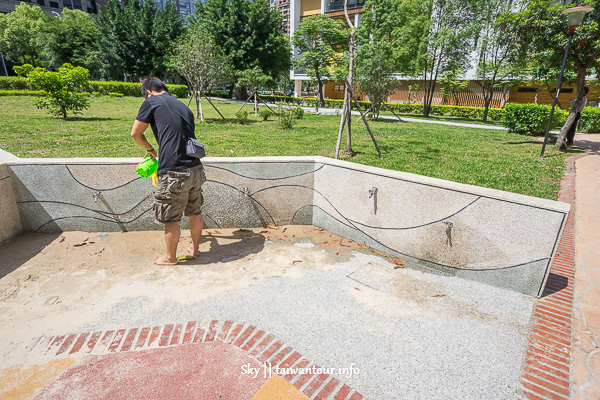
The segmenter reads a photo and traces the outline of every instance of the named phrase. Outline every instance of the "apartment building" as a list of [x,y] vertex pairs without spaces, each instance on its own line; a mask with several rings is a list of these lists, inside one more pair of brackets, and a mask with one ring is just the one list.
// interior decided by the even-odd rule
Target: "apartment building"
[[270,0],[270,6],[272,9],[275,8],[279,10],[282,16],[283,21],[282,22],[282,28],[286,35],[290,36],[290,0]]
[[98,5],[96,0],[0,0],[0,13],[8,13],[14,11],[16,6],[23,2],[33,5],[38,5],[47,13],[51,15],[56,15],[52,13],[60,13],[65,8],[79,10],[93,14],[97,14],[98,10]]

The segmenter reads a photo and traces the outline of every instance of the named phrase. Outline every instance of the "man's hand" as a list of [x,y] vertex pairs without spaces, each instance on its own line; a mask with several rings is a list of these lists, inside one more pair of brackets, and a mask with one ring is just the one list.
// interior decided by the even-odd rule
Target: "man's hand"
[[152,150],[148,150],[146,151],[146,155],[150,155],[153,159],[156,159],[158,155],[156,150],[154,149]]

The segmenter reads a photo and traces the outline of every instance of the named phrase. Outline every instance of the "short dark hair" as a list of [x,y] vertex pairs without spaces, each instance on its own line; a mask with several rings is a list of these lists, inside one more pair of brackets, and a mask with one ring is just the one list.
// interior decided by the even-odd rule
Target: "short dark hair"
[[584,87],[584,94],[587,94],[589,91],[589,87],[585,86],[587,87]]
[[148,77],[142,80],[141,92],[145,99],[147,96],[147,90],[158,92],[168,92],[167,86],[159,79],[155,77]]

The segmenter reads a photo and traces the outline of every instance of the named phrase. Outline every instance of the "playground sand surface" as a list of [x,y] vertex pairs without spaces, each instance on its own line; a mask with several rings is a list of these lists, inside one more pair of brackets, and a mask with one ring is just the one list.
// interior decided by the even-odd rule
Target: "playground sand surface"
[[[352,252],[358,251],[386,256],[313,226],[283,226],[251,229],[204,229],[200,248],[201,256],[194,260],[181,261],[177,266],[156,266],[152,260],[164,252],[164,237],[162,231],[96,233],[92,232],[65,232],[58,234],[27,233],[0,247],[0,322],[3,327],[0,333],[0,369],[22,361],[22,354],[17,350],[36,337],[79,331],[92,321],[98,320],[124,297],[150,296],[157,302],[172,301],[182,303],[198,302],[223,293],[249,287],[263,279],[273,277],[299,277],[305,269],[323,270],[353,257]],[[190,240],[189,231],[183,229],[177,255],[184,255]],[[115,321],[115,327],[121,326],[123,322]]]

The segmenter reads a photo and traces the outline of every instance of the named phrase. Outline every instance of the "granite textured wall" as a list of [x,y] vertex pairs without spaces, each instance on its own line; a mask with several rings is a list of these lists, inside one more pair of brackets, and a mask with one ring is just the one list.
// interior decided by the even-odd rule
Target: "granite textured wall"
[[[567,204],[404,173],[318,157],[274,157],[270,158],[204,158],[207,181],[203,187],[205,206],[203,212],[207,228],[248,227],[291,224],[312,224],[353,240],[403,258],[413,265],[423,265],[443,272],[536,296],[540,294],[569,209]],[[67,230],[112,231],[162,229],[162,225],[154,223],[152,215],[153,188],[150,180],[137,177],[134,159],[41,160],[16,161],[10,165],[23,231],[52,232]]]
[[5,242],[20,234],[22,230],[17,204],[13,188],[13,185],[9,168],[6,164],[0,164],[0,211],[1,215],[0,220],[0,243]]

